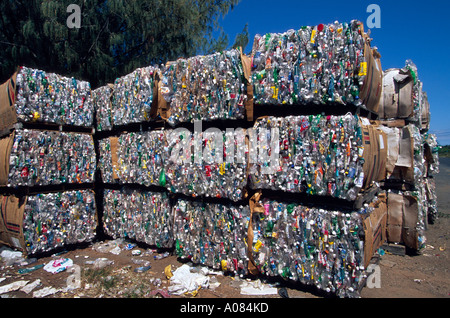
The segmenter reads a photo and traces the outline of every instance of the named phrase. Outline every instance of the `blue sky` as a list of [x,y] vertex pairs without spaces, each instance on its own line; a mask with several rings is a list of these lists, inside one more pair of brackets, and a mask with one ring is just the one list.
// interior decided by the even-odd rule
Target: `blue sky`
[[263,34],[271,32],[282,32],[292,29],[298,29],[304,25],[313,25],[331,23],[337,20],[341,22],[348,22],[354,19],[362,21],[367,31],[366,21],[371,13],[367,13],[368,4],[379,4],[381,11],[381,29],[371,29],[372,45],[377,47],[382,56],[381,60],[383,69],[404,67],[406,59],[411,59],[418,67],[419,78],[422,82],[430,103],[431,115],[430,131],[437,134],[439,144],[444,145],[450,145],[450,96],[450,61],[450,1],[387,0],[353,0],[349,1],[329,0],[314,1],[274,0],[241,0],[241,2],[220,21],[224,31],[228,34],[230,45],[234,44],[235,35],[242,31],[244,25],[248,22],[250,40],[244,52],[250,52],[255,34]]

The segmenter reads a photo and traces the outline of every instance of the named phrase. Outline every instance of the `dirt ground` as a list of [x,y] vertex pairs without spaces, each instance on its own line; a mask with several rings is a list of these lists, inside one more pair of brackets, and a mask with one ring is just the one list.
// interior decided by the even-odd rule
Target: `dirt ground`
[[[177,296],[168,294],[169,282],[164,271],[167,266],[171,265],[172,272],[184,264],[173,255],[157,260],[153,257],[162,254],[145,247],[136,246],[131,250],[122,250],[118,256],[109,252],[99,252],[96,248],[105,242],[98,242],[85,247],[58,254],[40,258],[33,264],[25,266],[4,266],[0,260],[0,287],[18,281],[25,280],[31,283],[40,278],[41,284],[29,293],[18,290],[1,294],[0,298],[33,298],[33,293],[47,287],[55,288],[45,298],[190,298],[280,298],[280,291],[287,292],[288,298],[323,298],[323,294],[299,284],[285,284],[277,282],[270,282],[278,291],[276,295],[260,296],[240,295],[242,279],[229,276],[209,274],[211,281],[221,283],[215,288],[201,288],[196,292]],[[426,248],[418,255],[408,255],[402,256],[386,253],[380,257],[379,266],[381,277],[380,288],[364,287],[361,292],[361,298],[450,298],[450,264],[449,260],[450,250],[449,238],[450,212],[450,158],[441,158],[440,173],[436,178],[439,214],[436,223],[428,226]],[[61,257],[70,258],[78,267],[55,274],[48,273],[41,268],[27,274],[18,274],[19,269],[44,264]],[[99,258],[106,258],[115,263],[96,270],[92,263]],[[144,266],[145,260],[150,263],[151,268],[142,272],[135,272],[137,268]],[[77,288],[70,290],[65,288],[71,284]],[[138,249],[141,255],[133,255]]]

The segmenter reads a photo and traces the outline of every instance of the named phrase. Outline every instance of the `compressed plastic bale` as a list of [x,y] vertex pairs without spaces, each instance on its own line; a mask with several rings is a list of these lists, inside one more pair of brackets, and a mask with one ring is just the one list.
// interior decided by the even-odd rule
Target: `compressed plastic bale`
[[114,83],[111,101],[112,125],[116,126],[137,123],[147,122],[151,120],[152,103],[155,97],[154,95],[155,83],[155,75],[158,71],[158,68],[153,66],[146,66],[148,67],[139,68],[131,73],[116,79]]
[[358,117],[348,114],[344,116],[304,116],[270,117],[262,118],[256,122],[253,128],[254,137],[250,134],[249,172],[250,188],[255,189],[264,189],[279,190],[287,192],[300,193],[335,197],[351,201],[355,200],[362,187],[365,176],[363,168],[364,162],[363,154],[364,148],[361,124]]
[[124,133],[117,137],[111,137],[103,139],[99,141],[99,166],[102,178],[105,183],[135,183],[147,186],[156,185],[165,186],[165,183],[160,185],[160,176],[164,169],[166,154],[166,136],[164,130],[155,130],[155,131]]
[[117,164],[113,162],[116,166],[115,170],[120,183],[136,183],[147,186],[153,185],[166,186],[160,182],[160,176],[164,170],[166,154],[166,134],[164,130],[156,130],[139,133],[124,133],[119,136],[117,142]]
[[434,178],[426,178],[424,181],[424,189],[426,201],[427,213],[426,211],[427,216],[427,220],[429,224],[434,224],[438,217],[437,197],[436,188],[436,183]]
[[427,174],[427,163],[424,154],[424,144],[422,136],[418,127],[414,124],[409,124],[402,127],[379,127],[389,136],[387,138],[391,140],[388,145],[390,156],[390,162],[394,164],[388,168],[386,179],[387,181],[402,182],[412,185],[420,183]]
[[92,135],[86,134],[70,133],[54,131],[44,131],[24,129],[19,129],[15,131],[14,142],[12,146],[10,157],[8,185],[13,187],[18,186],[52,185],[66,183],[92,183],[94,180],[94,176],[96,168],[96,159],[93,139]]
[[426,131],[429,129],[431,117],[430,109],[430,105],[428,100],[428,96],[426,92],[422,90],[421,89],[422,93],[420,97],[420,104],[422,105],[421,110],[422,108],[421,121],[421,129]]
[[173,247],[174,238],[173,227],[173,219],[171,206],[168,195],[165,193],[153,192],[141,190],[112,190],[104,189],[103,208],[103,227],[106,234],[111,236],[115,239],[120,238],[127,238],[131,239],[161,248],[169,248]]
[[417,66],[410,60],[406,60],[404,68],[391,68],[383,72],[383,95],[379,114],[380,118],[387,119],[406,119],[419,127],[419,129],[428,129],[429,125],[429,113],[430,109],[426,92],[423,91],[423,84],[419,79]]
[[111,96],[113,92],[113,85],[106,85],[96,89],[92,91],[92,96],[94,104],[96,116],[96,129],[99,131],[105,131],[112,130],[113,126],[113,114],[111,102]]
[[393,243],[399,243],[415,251],[419,251],[425,247],[426,240],[425,229],[427,221],[427,211],[428,205],[425,188],[420,185],[416,191],[388,190],[388,222],[387,231],[388,242]]
[[25,207],[23,214],[23,234],[25,239],[26,249],[29,254],[49,251],[69,244],[73,244],[92,241],[96,235],[97,215],[94,192],[90,190],[78,190],[74,191],[32,195],[27,197]]
[[363,219],[360,213],[371,213],[365,210],[359,211],[329,210],[297,203],[264,199],[259,202],[262,210],[252,214],[252,229],[253,237],[249,237],[252,248],[252,259],[259,272],[268,276],[273,276],[300,282],[307,285],[315,286],[319,289],[343,297],[357,297],[359,288],[365,276],[364,267],[364,242]]
[[175,222],[174,226],[176,253],[181,259],[188,259],[195,264],[200,264],[219,269],[225,272],[231,272],[241,275],[246,275],[248,258],[245,240],[247,236],[247,230],[249,222],[250,210],[248,206],[236,206],[228,204],[211,203],[178,199],[173,209]]
[[431,177],[435,176],[440,173],[439,151],[439,147],[436,135],[429,133],[422,134],[424,146],[424,156],[426,168],[426,176]]
[[185,195],[194,197],[201,196],[220,198],[225,198],[235,201],[244,199],[247,182],[247,157],[248,147],[245,141],[245,131],[241,129],[222,131],[218,130],[201,132],[197,131],[193,133],[185,129],[166,130],[168,152],[164,167],[164,173],[160,176],[165,179],[167,189],[174,193],[181,193]]
[[89,82],[75,79],[44,71],[26,67],[21,67],[17,75],[17,79],[16,98],[15,105],[17,116],[21,121],[28,122],[38,122],[89,127],[93,127],[94,107],[91,94],[91,87]]
[[135,133],[124,133],[119,136],[101,140],[99,144],[100,148],[100,156],[99,163],[103,181],[110,183],[133,183],[148,186],[157,186],[164,187],[174,193],[179,193],[189,196],[203,196],[229,199],[236,201],[244,199],[245,189],[247,182],[247,145],[245,141],[245,131],[240,129],[228,131],[196,132],[192,133],[186,129],[173,130],[169,129]]
[[245,115],[245,102],[247,98],[247,88],[244,75],[244,71],[239,50],[234,49],[207,55],[196,56],[185,59],[179,59],[174,62],[168,63],[162,73],[162,82],[161,91],[163,96],[168,103],[167,122],[172,125],[184,122],[190,122],[194,120],[243,119]]
[[[315,104],[325,104],[329,103],[363,105],[362,90],[367,88],[364,82],[372,62],[367,59],[373,54],[363,31],[361,22],[340,23],[336,22],[327,25],[321,24],[317,26],[305,26],[298,30],[292,30],[282,33],[268,33],[264,35],[256,35],[253,43],[252,54],[252,77],[253,91],[255,104],[292,104],[297,105],[314,103]],[[378,106],[378,101],[372,101],[370,107],[376,110]],[[376,88],[379,94],[381,89]]]

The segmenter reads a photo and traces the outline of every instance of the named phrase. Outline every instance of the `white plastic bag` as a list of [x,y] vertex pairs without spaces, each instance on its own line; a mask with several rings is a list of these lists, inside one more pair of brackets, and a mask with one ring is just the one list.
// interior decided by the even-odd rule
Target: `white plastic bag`
[[171,294],[178,295],[185,293],[193,292],[199,288],[208,288],[210,278],[206,276],[199,273],[191,273],[190,268],[188,265],[185,264],[173,272],[173,275],[170,279],[170,284],[171,284],[168,288],[168,290]]

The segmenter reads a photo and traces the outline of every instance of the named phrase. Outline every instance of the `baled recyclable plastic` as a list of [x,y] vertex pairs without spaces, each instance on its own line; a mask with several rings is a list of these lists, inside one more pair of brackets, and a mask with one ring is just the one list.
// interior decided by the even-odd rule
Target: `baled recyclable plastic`
[[252,214],[253,241],[251,241],[252,255],[255,266],[260,272],[270,276],[276,276],[310,285],[339,296],[353,297],[358,295],[358,288],[364,277],[364,241],[363,220],[358,212],[346,213],[349,211],[329,210],[293,203],[285,203],[273,200],[265,199],[260,203],[263,207],[263,211]]
[[245,102],[247,98],[247,90],[244,78],[244,71],[239,50],[233,49],[228,51],[218,52],[204,56],[196,56],[186,59],[179,59],[174,62],[168,63],[162,73],[162,82],[161,91],[164,98],[169,103],[167,116],[167,122],[172,125],[184,122],[190,122],[194,120],[241,119],[245,118]]
[[115,238],[128,238],[162,248],[169,248],[173,246],[173,221],[171,205],[167,193],[152,192],[140,190],[131,190],[127,191],[111,190],[106,189],[104,192],[103,203],[104,210],[103,219],[103,226],[105,233]]
[[249,224],[250,211],[248,206],[237,206],[179,199],[173,208],[175,221],[174,226],[174,232],[175,244],[177,256],[191,261],[195,264],[200,264],[219,269],[225,272],[233,272],[240,275],[245,275],[247,272],[247,264],[248,260],[246,242],[248,224]]
[[17,115],[19,119],[25,122],[38,122],[89,127],[93,127],[94,107],[91,94],[91,87],[89,82],[66,77],[60,75],[26,67],[22,67],[17,75],[17,85],[15,106]]
[[151,66],[139,68],[131,73],[116,79],[113,88],[111,102],[112,126],[123,125],[133,123],[148,122],[151,118],[151,110],[154,97],[155,79],[155,73],[158,72],[158,68]]
[[[254,124],[254,137],[250,136],[250,148],[259,150],[249,153],[250,166],[249,171],[250,186],[254,189],[265,189],[280,190],[288,192],[324,195],[353,201],[363,186],[364,178],[364,150],[362,130],[358,117],[350,114],[343,116],[326,116],[318,115],[304,116],[270,117],[262,118]],[[257,142],[257,147],[252,146]]]
[[97,215],[94,192],[90,190],[78,190],[72,191],[43,194],[28,196],[23,214],[23,234],[25,239],[26,249],[29,254],[40,252],[46,252],[65,245],[92,241],[96,235]]
[[[378,82],[381,87],[381,68],[374,56],[362,27],[362,23],[358,21],[347,23],[336,22],[327,25],[305,26],[298,30],[292,30],[282,33],[269,33],[255,36],[252,51],[252,81],[255,104],[271,104],[275,105],[290,104],[330,104],[328,103],[363,105],[369,109],[377,111],[381,91],[378,87]],[[369,72],[375,72],[373,84],[365,81]],[[373,85],[375,100],[369,101],[367,90],[371,91]]]
[[93,139],[92,135],[51,131],[45,131],[25,129],[19,129],[15,131],[14,142],[12,146],[9,164],[9,175],[8,186],[20,186],[51,185],[66,183],[92,183],[94,180],[94,176],[96,168],[96,159]]
[[244,191],[247,184],[247,158],[248,147],[245,141],[245,131],[241,129],[222,131],[218,130],[201,132],[184,130],[176,130],[166,131],[169,157],[165,160],[164,172],[161,176],[167,182],[166,187],[172,192],[194,197],[201,196],[221,198],[225,198],[235,201],[244,200]]

